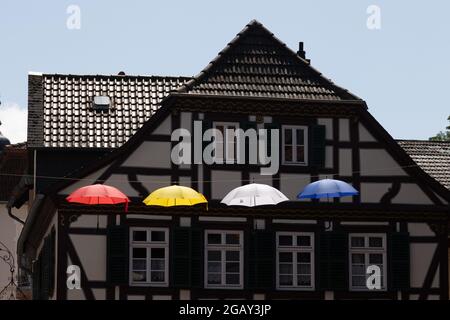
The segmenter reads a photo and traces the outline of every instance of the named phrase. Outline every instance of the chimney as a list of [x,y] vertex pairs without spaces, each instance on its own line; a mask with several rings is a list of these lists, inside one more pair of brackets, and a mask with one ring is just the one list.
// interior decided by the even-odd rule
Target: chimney
[[299,51],[298,49],[297,53],[301,58],[305,58],[304,44],[303,42],[299,42]]

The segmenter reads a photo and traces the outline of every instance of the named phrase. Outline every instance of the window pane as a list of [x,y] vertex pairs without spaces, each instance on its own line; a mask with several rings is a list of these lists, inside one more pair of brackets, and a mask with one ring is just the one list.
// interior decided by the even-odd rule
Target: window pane
[[152,271],[151,274],[151,281],[154,282],[164,282],[165,278],[164,273],[163,271]]
[[240,242],[240,235],[238,234],[226,234],[226,244],[231,244],[238,245]]
[[221,284],[221,275],[219,274],[212,273],[208,273],[208,284]]
[[240,252],[235,250],[228,250],[230,251],[226,251],[226,261],[240,261]]
[[299,274],[306,275],[311,274],[311,264],[297,264],[297,273]]
[[143,242],[147,241],[147,232],[145,231],[140,230],[138,231],[133,231],[133,241],[143,241]]
[[292,129],[284,129],[284,142],[287,146],[288,145],[292,144]]
[[311,277],[307,275],[302,275],[297,277],[297,285],[300,286],[311,286]]
[[354,247],[363,247],[365,246],[364,237],[351,237],[351,246]]
[[291,246],[293,245],[292,240],[292,236],[288,235],[280,235],[279,238],[279,245],[282,246]]
[[151,258],[154,259],[164,259],[165,257],[165,249],[163,248],[151,248]]
[[221,261],[221,251],[216,251],[208,250],[208,261]]
[[304,130],[302,129],[296,129],[296,134],[297,142],[296,140],[297,145],[304,145]]
[[133,271],[132,276],[133,281],[141,281],[145,282],[146,280],[146,272],[144,271]]
[[163,231],[152,231],[151,234],[151,241],[154,242],[164,242],[165,240],[165,232]]
[[292,162],[292,146],[286,146],[285,144],[284,149],[284,156],[285,161],[290,162]]
[[369,264],[382,264],[383,262],[383,255],[381,254],[369,254]]
[[352,254],[352,264],[365,264],[365,258],[364,254]]
[[222,264],[219,262],[208,262],[208,272],[216,273],[220,273],[222,270]]
[[311,246],[311,242],[310,244],[311,237],[309,236],[298,236],[297,239],[297,246],[303,246],[307,247]]
[[279,262],[292,262],[292,253],[288,252],[280,252],[279,255]]
[[352,274],[355,275],[365,275],[366,273],[366,269],[364,264],[353,264],[352,267]]
[[364,276],[352,276],[352,286],[357,287],[366,287],[366,277]]
[[383,245],[383,241],[381,237],[369,237],[369,247],[374,247],[381,248]]
[[310,260],[310,253],[306,252],[301,252],[297,253],[297,262],[308,262],[309,264]]
[[303,146],[297,146],[296,151],[297,158],[297,162],[303,162],[305,161],[304,148]]
[[146,260],[144,259],[133,259],[133,264],[132,269],[135,270],[146,270]]
[[209,233],[207,237],[207,240],[208,244],[220,244],[222,243],[221,238],[221,234],[215,233]]
[[281,263],[279,266],[279,274],[293,274],[293,265],[291,264]]
[[280,285],[287,286],[289,286],[293,284],[293,277],[289,275],[280,275],[279,277],[279,281]]
[[240,275],[238,274],[226,274],[226,284],[235,285],[239,285],[240,281]]
[[133,248],[133,258],[146,258],[147,256],[147,252],[146,248]]
[[159,259],[152,259],[151,262],[151,270],[154,271],[163,271],[165,268],[165,260]]
[[231,262],[233,263],[226,263],[226,272],[229,273],[238,273],[240,272],[239,268],[240,264],[235,262]]

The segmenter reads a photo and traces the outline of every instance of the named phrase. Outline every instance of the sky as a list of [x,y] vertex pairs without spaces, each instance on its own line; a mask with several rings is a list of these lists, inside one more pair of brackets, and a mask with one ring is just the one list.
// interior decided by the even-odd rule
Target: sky
[[[257,19],[292,49],[297,50],[299,41],[304,41],[306,54],[314,67],[336,83],[367,101],[369,110],[395,139],[426,139],[445,128],[450,111],[449,89],[450,61],[450,1],[378,0],[279,0],[275,1],[253,0],[130,1],[94,0],[50,1],[1,0],[0,5],[0,122],[0,131],[14,143],[26,140],[27,94],[27,72],[86,74],[116,74],[123,69],[127,74],[142,75],[193,76],[204,68],[231,39],[252,19]],[[372,21],[374,11],[368,11],[374,4],[379,10],[378,29],[368,28],[367,21]],[[74,4],[79,10],[79,25],[74,22]]]

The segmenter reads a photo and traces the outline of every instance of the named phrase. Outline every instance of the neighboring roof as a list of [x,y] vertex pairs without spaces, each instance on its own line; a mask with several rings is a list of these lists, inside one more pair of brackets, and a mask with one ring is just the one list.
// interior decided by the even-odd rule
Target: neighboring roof
[[[117,75],[108,76],[102,75],[90,75],[30,74],[29,113],[29,129],[28,141],[30,147],[83,148],[117,148],[127,141],[154,113],[158,108],[161,100],[191,78],[181,77],[139,76]],[[105,95],[111,98],[113,108],[102,111],[92,109],[93,96]],[[36,80],[37,84],[31,83]],[[35,91],[34,87],[38,87]]]
[[426,172],[445,187],[450,189],[450,142],[430,141],[408,140],[397,140],[398,143],[414,161],[418,165]]
[[320,72],[311,67],[308,60],[291,50],[260,23],[254,19],[221,51],[215,59],[192,80],[178,90],[178,92],[196,94],[285,98],[315,100],[362,100],[344,89],[337,86],[330,80],[322,76]]
[[19,182],[27,167],[27,158],[26,143],[15,144],[6,146],[3,152],[0,157],[0,201],[8,201],[13,189]]

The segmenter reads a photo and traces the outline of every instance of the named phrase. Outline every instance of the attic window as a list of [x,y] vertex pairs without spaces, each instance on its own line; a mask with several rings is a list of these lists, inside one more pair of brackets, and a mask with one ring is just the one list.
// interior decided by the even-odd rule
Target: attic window
[[94,110],[107,110],[111,108],[112,106],[112,102],[109,96],[94,96],[93,100],[93,104],[92,106]]

